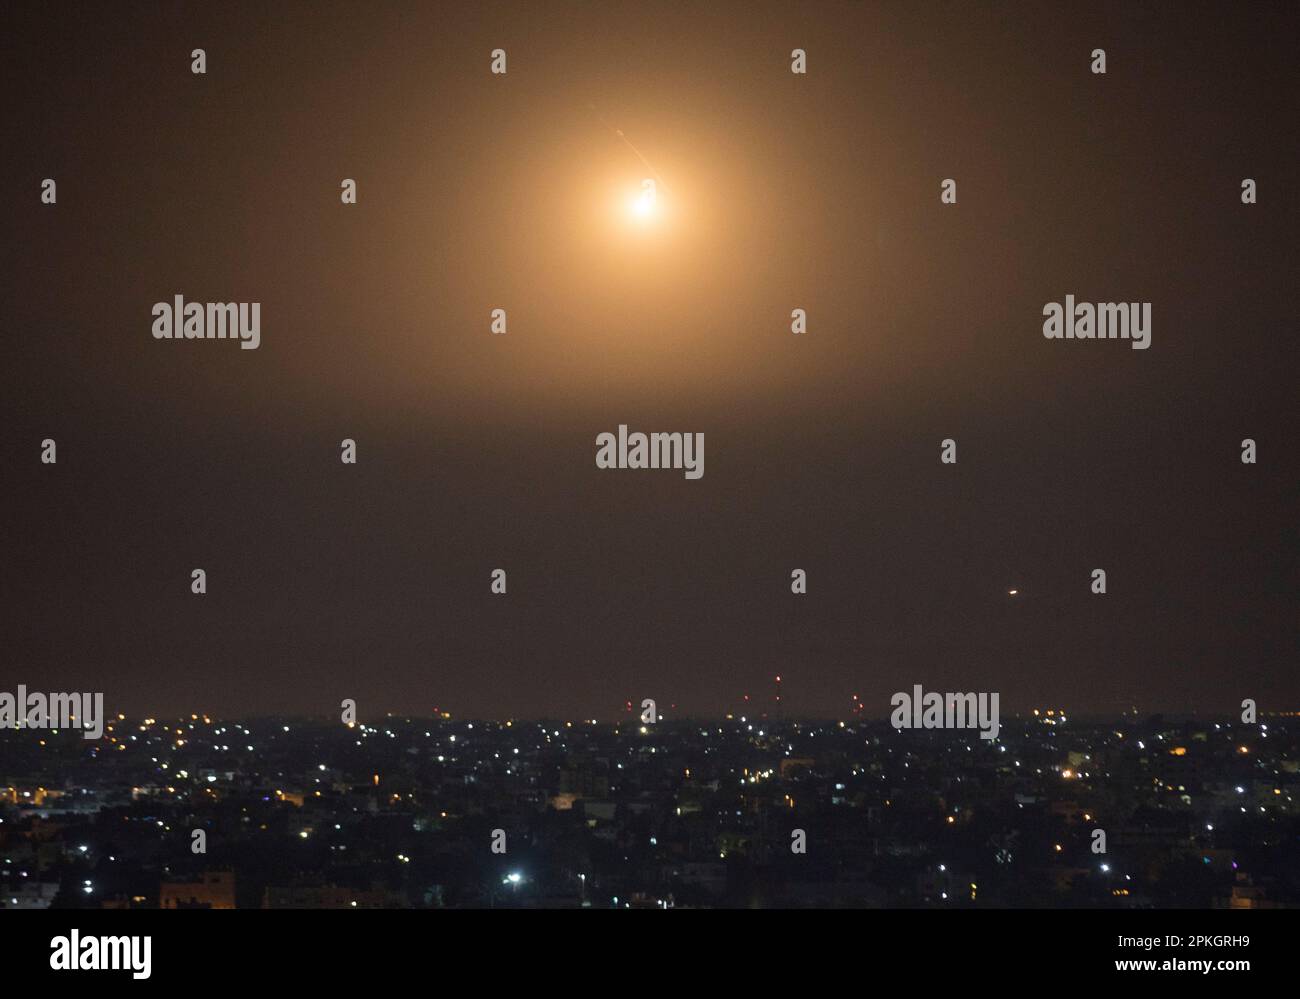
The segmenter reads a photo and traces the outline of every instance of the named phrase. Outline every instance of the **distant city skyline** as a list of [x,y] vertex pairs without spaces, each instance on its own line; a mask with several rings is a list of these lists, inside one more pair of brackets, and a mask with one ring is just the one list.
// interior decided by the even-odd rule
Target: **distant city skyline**
[[899,731],[882,721],[662,720],[650,725],[394,718],[345,725],[283,717],[112,721],[102,740],[84,742],[72,731],[37,740],[25,732],[0,731],[0,908],[73,910],[221,908],[903,908],[1278,909],[1300,903],[1300,854],[1297,850],[1300,724],[1263,718],[1259,724],[1129,717],[1094,723],[1050,718],[1005,719],[995,742],[951,730]]

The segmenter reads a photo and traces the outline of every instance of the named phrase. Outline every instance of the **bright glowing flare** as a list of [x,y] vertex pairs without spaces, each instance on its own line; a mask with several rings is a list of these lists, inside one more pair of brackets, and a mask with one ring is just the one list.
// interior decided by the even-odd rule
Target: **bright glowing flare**
[[643,183],[641,193],[630,201],[629,208],[631,215],[640,220],[648,220],[655,215],[657,195],[655,183],[652,179],[646,179]]

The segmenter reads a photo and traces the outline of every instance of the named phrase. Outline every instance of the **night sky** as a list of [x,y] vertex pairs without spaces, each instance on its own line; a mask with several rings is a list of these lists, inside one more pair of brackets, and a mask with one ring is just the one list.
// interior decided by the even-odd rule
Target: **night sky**
[[[110,713],[331,713],[355,697],[362,718],[445,709],[460,717],[618,717],[624,701],[654,697],[666,714],[716,715],[768,700],[780,672],[788,714],[846,716],[854,693],[880,718],[896,690],[1000,691],[1003,710],[1233,712],[1249,696],[1265,711],[1300,709],[1297,630],[1297,105],[1295,4],[1119,4],[1066,13],[1054,4],[516,4],[13,5],[5,14],[0,334],[1,690],[102,691]],[[1044,339],[1042,307],[1065,298],[1152,302],[1152,345]],[[151,307],[179,293],[189,301],[261,302],[261,345],[153,339]],[[706,474],[597,469],[595,437],[623,423],[639,431],[703,432]],[[663,176],[662,217],[638,228],[621,208],[647,169],[613,130],[620,128]],[[508,334],[489,334],[491,309],[507,309]],[[957,439],[958,464],[940,464],[942,439]],[[492,49],[508,51],[507,75],[489,73]],[[808,595],[790,593],[792,569],[808,571]],[[358,204],[340,204],[342,179],[358,181]],[[808,74],[790,73],[791,49],[807,50]],[[1258,205],[1241,204],[1242,178],[1257,180]],[[957,180],[958,204],[940,204],[942,179]],[[492,569],[508,571],[507,595],[489,592]],[[340,463],[342,439],[357,440],[358,464]],[[208,593],[190,593],[191,569],[206,569]],[[807,309],[808,333],[790,333],[793,308]],[[1090,593],[1092,569],[1107,570],[1108,593]],[[1240,462],[1245,437],[1258,441],[1258,464]],[[45,177],[57,180],[57,205],[40,203]],[[193,48],[207,50],[207,74],[190,72]],[[45,437],[57,440],[58,464],[40,462]],[[1089,72],[1096,47],[1106,49],[1107,74]]]

